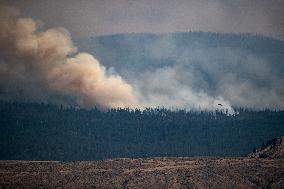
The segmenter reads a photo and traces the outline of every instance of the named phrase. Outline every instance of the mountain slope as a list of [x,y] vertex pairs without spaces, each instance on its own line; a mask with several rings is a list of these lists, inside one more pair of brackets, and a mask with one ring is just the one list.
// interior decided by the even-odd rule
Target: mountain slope
[[[204,56],[210,56],[214,51],[214,49],[228,49],[238,52],[242,51],[252,55],[258,56],[273,63],[282,62],[283,58],[284,42],[267,37],[249,34],[228,34],[201,32],[190,32],[188,33],[153,34],[142,33],[140,34],[120,34],[107,36],[83,38],[75,40],[75,44],[78,46],[80,51],[87,52],[95,55],[102,63],[108,67],[115,67],[120,73],[124,74],[125,69],[130,69],[130,71],[140,71],[149,70],[152,68],[167,66],[180,63],[182,57],[191,59],[200,61],[202,57],[196,57],[200,52]],[[229,56],[230,52],[221,50],[216,52],[220,52],[224,56]],[[224,61],[225,59],[219,59],[219,61]]]

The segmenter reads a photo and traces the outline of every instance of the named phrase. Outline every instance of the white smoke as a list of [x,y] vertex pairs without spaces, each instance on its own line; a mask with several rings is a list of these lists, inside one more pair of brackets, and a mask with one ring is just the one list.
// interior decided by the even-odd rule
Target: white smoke
[[52,28],[42,32],[38,27],[38,22],[30,18],[22,18],[17,10],[9,7],[0,7],[0,85],[2,92],[6,98],[30,99],[40,101],[48,101],[55,102],[60,99],[60,103],[69,103],[69,101],[83,107],[90,107],[97,106],[101,108],[116,107],[137,107],[138,103],[131,86],[124,81],[119,75],[110,75],[106,74],[106,70],[92,55],[85,53],[73,54],[76,52],[76,48],[73,44],[69,33],[63,28]]
[[183,84],[179,81],[178,76],[181,72],[172,67],[167,67],[159,69],[152,72],[148,72],[143,74],[140,78],[136,80],[133,86],[137,87],[136,90],[141,92],[138,94],[144,94],[140,98],[144,105],[151,107],[160,106],[175,109],[177,108],[197,110],[215,110],[226,111],[230,114],[234,114],[234,111],[229,102],[225,100],[222,96],[213,97],[208,95],[205,91],[197,91],[188,85]]

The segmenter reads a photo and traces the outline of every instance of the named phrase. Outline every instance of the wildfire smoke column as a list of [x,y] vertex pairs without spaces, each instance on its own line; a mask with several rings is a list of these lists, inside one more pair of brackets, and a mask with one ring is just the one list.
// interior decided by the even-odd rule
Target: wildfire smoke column
[[10,7],[0,6],[0,94],[2,99],[17,100],[42,101],[46,101],[54,103],[62,103],[67,104],[74,103],[82,107],[91,107],[96,106],[103,109],[111,107],[128,107],[133,108],[138,106],[138,101],[131,86],[124,81],[119,75],[108,74],[105,69],[92,55],[85,53],[80,53],[76,54],[76,49],[67,30],[63,28],[53,28],[41,32],[40,23],[30,18],[21,17],[19,11]]

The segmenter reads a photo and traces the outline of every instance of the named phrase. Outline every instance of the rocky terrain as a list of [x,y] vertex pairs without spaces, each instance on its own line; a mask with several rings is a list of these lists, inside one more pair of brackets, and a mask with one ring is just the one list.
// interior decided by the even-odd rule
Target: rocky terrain
[[249,157],[264,158],[284,158],[284,137],[279,137],[281,138],[276,138],[269,141],[262,147],[258,149],[253,153],[249,155]]
[[284,169],[283,146],[283,138],[279,138],[266,143],[269,145],[263,147],[247,157],[241,158],[161,158],[131,159],[125,158],[100,161],[64,162],[48,161],[0,161],[0,188],[284,188]]

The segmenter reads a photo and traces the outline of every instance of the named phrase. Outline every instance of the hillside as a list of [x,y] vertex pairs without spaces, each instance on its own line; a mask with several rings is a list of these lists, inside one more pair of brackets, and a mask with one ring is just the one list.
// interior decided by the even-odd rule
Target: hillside
[[281,137],[277,138],[270,140],[264,145],[260,148],[258,149],[253,153],[249,155],[249,157],[266,158],[284,158],[284,137]]

